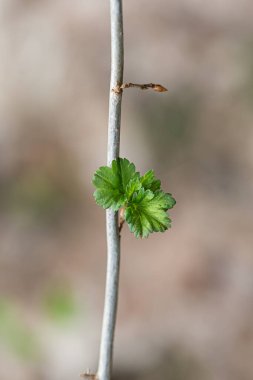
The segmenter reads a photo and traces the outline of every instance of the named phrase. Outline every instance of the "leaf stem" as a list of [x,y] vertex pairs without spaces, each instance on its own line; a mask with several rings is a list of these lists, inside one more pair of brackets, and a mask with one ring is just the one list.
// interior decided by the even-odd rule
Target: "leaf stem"
[[[104,312],[103,318],[101,339],[100,346],[100,353],[97,377],[100,380],[110,380],[112,371],[113,347],[114,335],[116,319],[119,279],[120,255],[120,242],[118,222],[118,214],[109,208],[106,212],[107,257],[107,267]],[[110,0],[111,36],[111,78],[110,89],[121,85],[123,81],[123,64],[124,60],[123,47],[123,25],[122,0]],[[110,90],[109,108],[108,137],[107,164],[110,166],[112,161],[119,156],[120,134],[121,108],[122,92],[117,93]]]

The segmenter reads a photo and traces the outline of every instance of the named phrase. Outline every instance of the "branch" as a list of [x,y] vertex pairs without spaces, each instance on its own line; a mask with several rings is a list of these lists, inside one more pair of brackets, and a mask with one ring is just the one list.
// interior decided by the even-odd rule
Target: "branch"
[[[99,363],[97,377],[100,380],[110,380],[112,371],[113,344],[116,319],[119,278],[120,254],[120,241],[118,223],[118,214],[109,209],[106,213],[107,254],[107,270],[106,279],[105,300],[100,349]],[[123,63],[124,59],[123,48],[123,25],[122,4],[122,0],[110,0],[111,34],[111,80],[110,89],[121,85],[123,81]],[[107,163],[110,167],[111,162],[119,156],[120,132],[121,106],[122,94],[110,91],[109,107],[108,140]]]

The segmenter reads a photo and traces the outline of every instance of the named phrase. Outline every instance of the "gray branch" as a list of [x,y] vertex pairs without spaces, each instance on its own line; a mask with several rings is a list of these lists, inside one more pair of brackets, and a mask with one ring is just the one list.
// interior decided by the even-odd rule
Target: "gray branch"
[[[120,254],[120,241],[118,225],[118,214],[109,209],[106,213],[107,255],[107,268],[104,311],[101,338],[99,363],[97,377],[100,380],[110,380],[112,371],[113,344],[116,319],[119,280]],[[120,134],[121,108],[122,93],[116,93],[112,91],[114,87],[123,83],[123,63],[124,59],[123,50],[123,27],[122,4],[122,0],[110,0],[111,34],[111,79],[110,88],[109,111],[108,134],[108,140],[107,163],[110,167],[112,161],[119,156]]]

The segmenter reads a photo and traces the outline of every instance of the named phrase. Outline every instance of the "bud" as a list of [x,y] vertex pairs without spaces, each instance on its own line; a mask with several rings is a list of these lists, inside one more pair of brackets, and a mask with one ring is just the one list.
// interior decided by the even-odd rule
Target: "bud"
[[153,88],[154,91],[159,92],[164,92],[168,91],[166,88],[159,84],[155,84]]

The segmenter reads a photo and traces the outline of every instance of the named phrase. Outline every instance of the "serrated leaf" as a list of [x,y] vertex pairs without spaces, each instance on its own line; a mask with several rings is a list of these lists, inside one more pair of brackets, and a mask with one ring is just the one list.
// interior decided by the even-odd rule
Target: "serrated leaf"
[[94,175],[93,180],[96,190],[94,194],[97,204],[105,208],[113,207],[111,208],[116,211],[121,207],[125,210],[124,217],[129,225],[131,231],[138,237],[146,237],[153,232],[163,232],[169,228],[171,221],[166,211],[173,207],[176,202],[170,193],[164,193],[161,189],[161,182],[155,178],[153,170],[150,170],[141,177],[139,173],[135,171],[135,165],[126,159],[119,158],[112,162],[112,167],[103,166],[98,169]]
[[174,199],[172,195],[173,194],[167,193],[165,193],[167,197],[167,208],[165,209],[169,209],[173,208],[176,203],[175,197]]
[[142,185],[140,181],[140,177],[138,175],[134,177],[136,178],[131,179],[128,184],[126,188],[126,197],[128,202],[132,200],[131,199],[134,193],[138,192],[141,189]]
[[94,193],[94,198],[95,196],[96,203],[104,208],[108,208],[112,206],[116,211],[120,207],[122,200],[122,194],[120,191],[120,182],[118,176],[114,174],[111,168],[105,166],[99,168],[95,173],[92,181],[97,189]]
[[141,188],[138,192],[133,195],[132,201],[128,206],[125,211],[125,218],[129,226],[130,230],[134,233],[136,237],[148,237],[149,234],[153,232],[163,232],[169,228],[171,221],[166,211],[171,204],[171,199],[170,195],[165,193],[161,191],[154,193],[152,191]]
[[136,172],[135,165],[125,158],[118,158],[117,160],[113,160],[112,165],[112,169],[116,174],[117,172],[119,177],[122,190],[124,193],[130,180],[139,175],[139,174],[140,173]]
[[164,192],[160,190],[156,192],[155,191],[155,195],[157,204],[159,204],[161,208],[167,211],[169,209],[173,208],[176,203],[176,200],[174,199],[170,193],[164,193]]
[[113,160],[111,168],[106,166],[100,167],[95,173],[92,181],[96,188],[94,195],[97,204],[101,206],[105,209],[111,207],[116,211],[123,205],[126,199],[126,190],[128,183],[132,179],[140,175],[135,170],[135,165],[131,163],[126,159],[118,158],[117,160]]
[[154,192],[160,189],[161,183],[161,181],[156,179],[154,175],[154,171],[153,170],[149,170],[141,177],[140,181],[145,190],[150,190],[153,192]]

